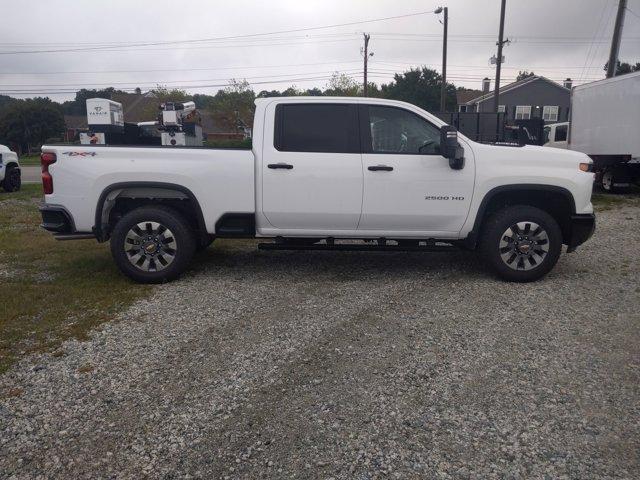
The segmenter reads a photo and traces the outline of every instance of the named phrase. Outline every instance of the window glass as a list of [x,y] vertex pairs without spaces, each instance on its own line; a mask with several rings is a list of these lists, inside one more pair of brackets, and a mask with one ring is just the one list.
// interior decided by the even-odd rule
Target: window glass
[[506,111],[506,106],[504,105],[498,105],[498,113],[505,113]]
[[436,127],[414,113],[398,108],[374,106],[369,106],[369,119],[371,138],[371,152],[377,153],[420,154],[427,155],[440,154],[440,130]]
[[558,120],[558,115],[559,107],[557,106],[544,106],[543,109],[543,120],[545,121],[549,121],[554,122]]
[[555,134],[555,141],[557,142],[562,141],[566,141],[567,139],[567,132],[568,130],[567,125],[560,125],[556,127]]
[[342,153],[357,153],[359,149],[357,133],[357,118],[355,114],[355,105],[345,104],[282,104],[277,106],[276,111],[275,146],[280,151]]
[[531,117],[531,106],[516,106],[515,119],[530,119]]

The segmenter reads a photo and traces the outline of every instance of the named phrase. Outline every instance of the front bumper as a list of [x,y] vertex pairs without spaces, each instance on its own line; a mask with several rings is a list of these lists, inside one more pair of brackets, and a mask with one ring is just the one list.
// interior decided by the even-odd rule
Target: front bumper
[[569,237],[566,243],[567,245],[567,252],[572,252],[580,245],[587,241],[593,234],[595,230],[595,214],[578,214],[571,216]]

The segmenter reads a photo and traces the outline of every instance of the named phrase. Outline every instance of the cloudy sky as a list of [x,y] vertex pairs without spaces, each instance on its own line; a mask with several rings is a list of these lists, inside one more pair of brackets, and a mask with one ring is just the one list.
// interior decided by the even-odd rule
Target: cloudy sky
[[[371,34],[370,78],[377,83],[389,82],[394,73],[422,64],[441,70],[442,26],[433,10],[440,5],[449,7],[448,80],[465,87],[479,88],[483,76],[495,77],[489,58],[496,53],[500,0],[197,0],[181,1],[114,0],[93,2],[77,0],[0,0],[2,15],[0,34],[0,93],[21,97],[46,95],[57,100],[71,99],[76,89],[112,86],[126,90],[148,89],[158,84],[183,88],[192,93],[213,93],[233,78],[249,80],[255,90],[318,87],[324,88],[332,72],[340,71],[362,80],[362,32]],[[570,76],[576,84],[603,78],[618,0],[507,0],[505,34],[512,42],[504,49],[503,82],[513,81],[519,70],[526,69],[559,81]],[[640,61],[640,0],[628,0],[620,57],[627,61]]]

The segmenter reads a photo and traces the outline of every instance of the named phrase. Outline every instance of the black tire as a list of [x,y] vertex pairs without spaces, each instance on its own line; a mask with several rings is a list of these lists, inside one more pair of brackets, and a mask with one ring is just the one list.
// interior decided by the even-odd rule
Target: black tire
[[482,256],[492,270],[502,279],[513,282],[531,282],[539,279],[548,273],[556,264],[560,255],[562,247],[562,232],[556,220],[546,212],[540,209],[525,205],[516,205],[504,208],[491,214],[483,224],[479,246]]
[[[604,191],[610,193],[627,193],[630,189],[632,180],[628,168],[624,166],[609,167],[602,173],[601,180],[601,186]],[[615,184],[627,184],[623,186]]]
[[2,188],[7,192],[15,192],[20,190],[21,186],[21,172],[19,168],[14,165],[11,165],[6,168],[5,173],[5,177],[2,183]]
[[[138,208],[124,215],[117,223],[112,231],[110,244],[112,255],[118,268],[126,275],[137,282],[144,283],[161,283],[173,280],[186,270],[194,254],[196,247],[196,238],[188,223],[180,213],[173,209],[162,206],[148,206]],[[150,229],[156,224],[164,228]],[[144,229],[138,228],[140,224],[144,224]],[[140,239],[142,243],[136,243]]]

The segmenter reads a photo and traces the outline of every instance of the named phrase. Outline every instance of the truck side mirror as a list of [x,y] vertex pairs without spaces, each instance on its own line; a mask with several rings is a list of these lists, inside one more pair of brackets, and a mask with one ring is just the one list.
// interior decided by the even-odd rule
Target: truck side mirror
[[448,125],[441,126],[441,132],[440,147],[442,156],[448,159],[450,167],[457,170],[464,168],[464,149],[459,144],[457,131],[455,127]]

